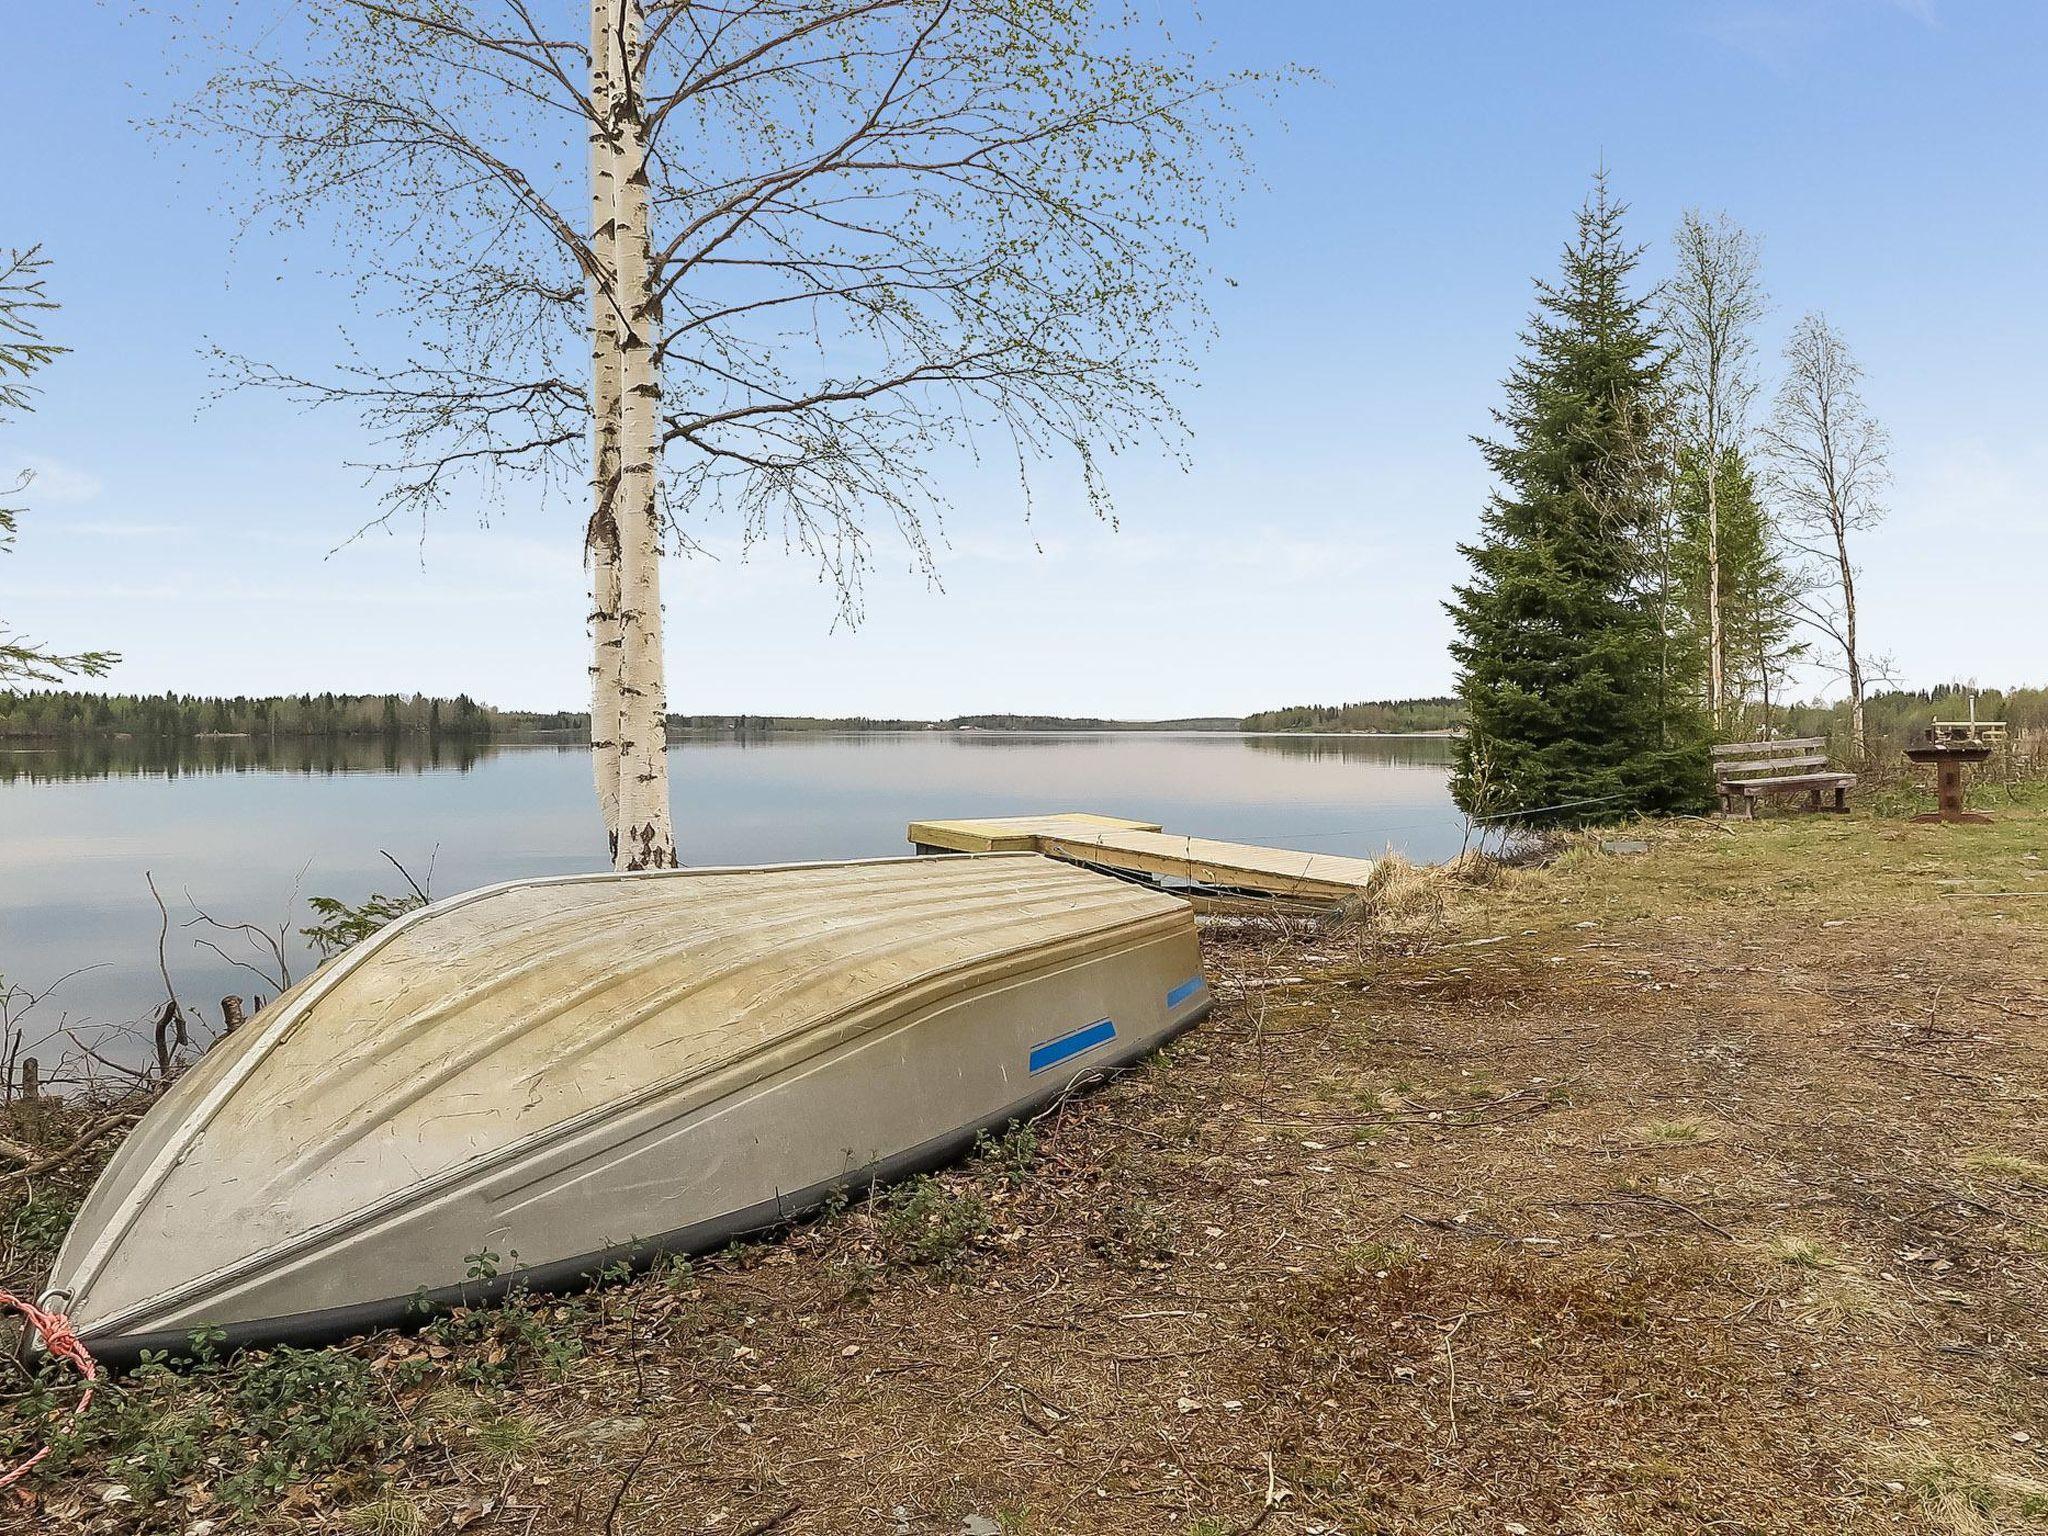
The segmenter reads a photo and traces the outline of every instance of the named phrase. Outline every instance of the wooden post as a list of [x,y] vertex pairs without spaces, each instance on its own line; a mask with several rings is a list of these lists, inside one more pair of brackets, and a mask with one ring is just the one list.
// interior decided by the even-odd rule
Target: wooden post
[[38,1060],[32,1056],[23,1058],[20,1064],[20,1074],[19,1097],[26,1101],[34,1101],[40,1097],[40,1070]]
[[1952,759],[1943,759],[1938,766],[1938,796],[1940,813],[1946,819],[1959,818],[1964,806],[1961,762]]

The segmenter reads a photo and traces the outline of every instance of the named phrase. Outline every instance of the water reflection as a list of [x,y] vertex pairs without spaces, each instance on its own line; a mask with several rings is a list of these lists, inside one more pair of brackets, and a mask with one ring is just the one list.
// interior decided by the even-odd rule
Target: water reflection
[[1431,769],[1446,767],[1451,761],[1456,738],[1445,736],[1361,736],[1305,733],[1245,735],[1240,738],[1249,749],[1288,756],[1390,765],[1410,764]]
[[[586,745],[577,732],[553,732],[495,740],[416,736],[264,739],[246,736],[179,738],[104,737],[0,742],[0,783],[36,783],[137,776],[173,779],[201,775],[269,772],[316,776],[371,773],[468,772],[478,764],[506,751],[582,752]],[[751,726],[740,729],[677,731],[672,738],[673,747],[786,750],[795,746],[900,748],[906,740],[973,751],[1070,751],[1166,740],[1300,758],[1388,766],[1444,767],[1451,761],[1452,738],[1438,736],[1244,735],[1228,732],[1073,732],[980,730],[779,732]]]
[[278,772],[309,775],[448,771],[465,772],[496,748],[492,744],[459,738],[387,737],[286,738],[275,741],[241,736],[187,738],[102,737],[28,741],[13,740],[0,745],[0,784],[22,781],[34,783],[136,776],[167,778],[254,772]]

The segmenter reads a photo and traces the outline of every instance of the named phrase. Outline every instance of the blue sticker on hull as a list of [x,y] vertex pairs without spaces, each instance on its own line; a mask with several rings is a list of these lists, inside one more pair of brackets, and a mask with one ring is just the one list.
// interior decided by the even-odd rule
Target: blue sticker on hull
[[1064,1035],[1034,1046],[1029,1053],[1029,1071],[1035,1075],[1115,1038],[1116,1032],[1113,1020],[1105,1018]]
[[1204,978],[1198,974],[1172,989],[1166,996],[1166,1007],[1170,1010],[1176,1008],[1202,990],[1205,985]]

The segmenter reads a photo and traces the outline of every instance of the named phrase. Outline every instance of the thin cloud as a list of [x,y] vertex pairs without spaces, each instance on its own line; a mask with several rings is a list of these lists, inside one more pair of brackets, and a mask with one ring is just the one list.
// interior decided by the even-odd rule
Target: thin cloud
[[175,523],[102,519],[67,520],[62,524],[65,534],[128,539],[183,539],[191,532],[187,527]]
[[104,488],[102,480],[89,471],[52,456],[28,455],[21,464],[32,478],[25,494],[37,505],[73,505],[89,502],[99,497]]
[[1889,15],[1903,16],[1931,29],[1941,26],[1936,0],[1724,0],[1701,11],[1695,25],[1703,34],[1775,70],[1789,70],[1801,64],[1812,51],[1844,32]]

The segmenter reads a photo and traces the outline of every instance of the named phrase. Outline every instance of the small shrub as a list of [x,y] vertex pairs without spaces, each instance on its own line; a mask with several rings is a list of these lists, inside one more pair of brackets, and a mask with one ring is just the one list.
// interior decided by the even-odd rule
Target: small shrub
[[35,1191],[17,1213],[12,1244],[16,1259],[45,1261],[54,1256],[77,1213],[78,1202],[68,1195],[44,1188]]
[[1178,1232],[1165,1210],[1138,1196],[1132,1195],[1110,1204],[1106,1209],[1104,1230],[1090,1244],[1099,1255],[1110,1263],[1137,1268],[1158,1268],[1173,1257]]
[[281,1348],[224,1365],[203,1356],[188,1375],[173,1372],[159,1360],[145,1364],[119,1386],[104,1386],[84,1420],[70,1422],[71,1394],[41,1386],[22,1407],[25,1433],[50,1442],[55,1451],[35,1475],[51,1484],[83,1471],[123,1489],[137,1507],[146,1508],[203,1485],[217,1506],[245,1516],[269,1509],[284,1489],[353,1472],[374,1488],[377,1462],[401,1438],[402,1426],[365,1362],[345,1353]]
[[1029,1121],[1015,1121],[1000,1136],[992,1137],[985,1131],[978,1134],[974,1150],[977,1158],[996,1169],[1011,1188],[1021,1188],[1028,1180],[1036,1161],[1038,1149],[1036,1132]]
[[651,1279],[672,1293],[681,1294],[692,1289],[696,1282],[696,1269],[690,1257],[684,1254],[677,1253],[666,1255],[659,1259],[650,1270]]
[[535,1304],[517,1293],[501,1305],[457,1309],[427,1325],[424,1336],[448,1349],[457,1366],[457,1380],[481,1387],[501,1387],[514,1381],[530,1368],[549,1381],[563,1380],[584,1351],[576,1324],[584,1314],[580,1303]]
[[424,903],[418,895],[408,892],[400,895],[374,893],[359,904],[351,905],[337,898],[326,896],[308,897],[308,905],[319,921],[299,930],[323,960],[346,950]]
[[986,1203],[974,1192],[951,1194],[940,1182],[927,1176],[917,1179],[894,1192],[883,1207],[877,1227],[882,1246],[893,1262],[909,1267],[929,1267],[949,1278],[963,1270],[976,1240],[990,1231],[990,1218]]

